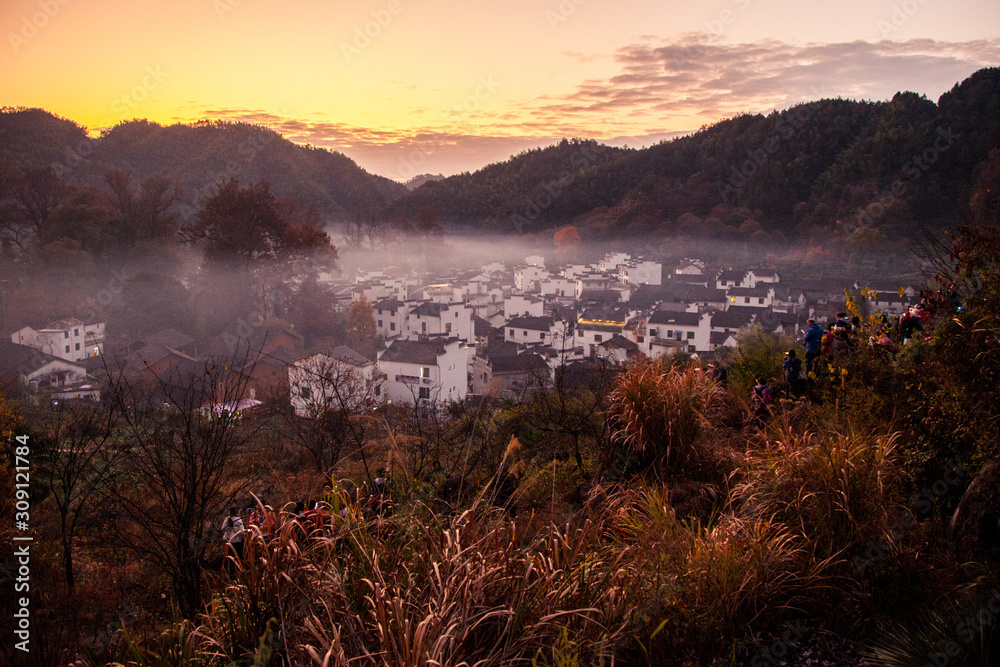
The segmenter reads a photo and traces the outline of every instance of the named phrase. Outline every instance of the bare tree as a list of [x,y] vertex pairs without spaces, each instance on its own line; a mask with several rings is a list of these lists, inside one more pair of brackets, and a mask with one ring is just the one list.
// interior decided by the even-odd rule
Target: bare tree
[[299,362],[290,369],[289,382],[292,401],[296,414],[291,423],[294,438],[309,455],[318,471],[326,473],[347,453],[359,451],[367,472],[368,464],[363,446],[370,430],[364,417],[380,404],[382,379],[364,364],[365,360],[346,348],[339,348],[325,353],[319,353]]
[[98,402],[63,402],[62,407],[56,411],[47,429],[49,440],[41,473],[60,515],[60,528],[66,585],[72,594],[75,583],[73,552],[77,526],[89,509],[89,505],[125,451],[123,444],[114,436],[119,418],[118,405]]
[[111,395],[122,415],[123,431],[129,446],[109,487],[109,498],[120,519],[115,527],[123,546],[170,577],[176,602],[183,614],[190,619],[202,603],[204,558],[210,541],[216,534],[215,522],[236,498],[244,494],[253,481],[248,471],[238,469],[241,455],[249,454],[250,444],[264,422],[240,416],[249,396],[248,373],[226,373],[229,367],[252,368],[245,360],[205,361],[203,367],[179,367],[154,379],[150,385],[123,381]]

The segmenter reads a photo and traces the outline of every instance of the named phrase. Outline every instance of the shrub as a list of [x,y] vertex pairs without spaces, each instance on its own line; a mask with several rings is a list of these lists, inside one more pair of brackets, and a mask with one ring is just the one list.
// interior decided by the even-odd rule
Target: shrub
[[674,368],[665,371],[661,364],[647,361],[631,368],[620,377],[611,398],[610,417],[615,425],[616,438],[632,453],[663,470],[681,469],[698,459],[702,436],[722,406],[722,392],[717,383],[699,369],[691,367],[686,369]]

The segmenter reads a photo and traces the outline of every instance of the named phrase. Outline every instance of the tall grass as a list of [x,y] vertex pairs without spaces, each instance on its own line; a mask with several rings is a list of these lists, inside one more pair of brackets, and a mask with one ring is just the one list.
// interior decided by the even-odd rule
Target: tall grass
[[660,363],[647,361],[634,366],[621,375],[612,394],[609,415],[616,426],[616,438],[633,453],[665,470],[681,469],[699,458],[702,435],[709,427],[722,406],[722,391],[717,383],[699,369],[694,367],[665,369]]
[[870,539],[879,537],[899,509],[892,496],[902,476],[895,457],[898,435],[823,433],[787,428],[779,428],[764,437],[763,446],[748,455],[733,490],[732,498],[737,514],[748,519],[777,521],[808,540],[815,554],[821,558],[835,557],[856,552]]

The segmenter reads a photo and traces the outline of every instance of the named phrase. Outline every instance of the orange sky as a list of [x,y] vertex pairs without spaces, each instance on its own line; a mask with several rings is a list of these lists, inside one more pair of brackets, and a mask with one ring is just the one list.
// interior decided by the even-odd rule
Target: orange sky
[[700,3],[641,0],[464,0],[2,0],[0,15],[5,44],[0,49],[0,105],[41,107],[94,129],[137,116],[164,123],[212,117],[243,119],[270,125],[292,140],[341,150],[368,170],[400,180],[425,172],[450,174],[479,167],[565,136],[591,137],[619,144],[644,145],[741,112],[764,112],[821,96],[885,99],[901,88],[922,93],[933,99],[980,67],[1000,64],[1000,11],[995,0],[843,0],[825,3],[734,0]]

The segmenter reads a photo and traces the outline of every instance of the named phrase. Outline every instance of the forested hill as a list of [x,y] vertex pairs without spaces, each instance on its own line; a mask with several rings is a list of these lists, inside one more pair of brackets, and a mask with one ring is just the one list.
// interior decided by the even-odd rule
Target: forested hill
[[587,140],[566,140],[548,148],[531,150],[474,172],[426,182],[411,192],[404,185],[367,173],[343,154],[292,144],[270,129],[247,124],[223,122],[162,126],[144,120],[121,123],[100,139],[89,139],[80,126],[37,109],[0,111],[0,158],[22,167],[52,167],[69,180],[98,185],[109,168],[124,169],[140,180],[160,173],[183,185],[185,205],[196,206],[216,181],[233,176],[243,184],[267,178],[277,196],[292,196],[339,220],[378,215],[394,223],[435,219],[445,224],[490,232],[529,231],[573,223],[593,236],[676,232],[722,238],[758,233],[807,234],[834,228],[875,227],[891,235],[908,235],[915,227],[955,221],[991,149],[1000,148],[1000,67],[980,70],[934,102],[913,93],[899,93],[886,102],[822,99],[768,115],[743,115],[713,124],[691,135],[638,150],[609,147]]
[[504,230],[542,228],[569,223],[611,234],[679,231],[722,237],[749,222],[751,230],[805,232],[837,225],[874,227],[905,235],[915,226],[953,221],[960,215],[956,202],[964,202],[988,151],[1000,147],[1000,68],[982,69],[933,102],[913,93],[900,93],[887,103],[824,99],[768,115],[743,115],[708,126],[694,134],[639,150],[610,148],[586,141],[565,141],[549,148],[529,151],[484,169],[425,184],[390,205],[391,217],[414,218],[419,210],[434,207],[440,222]]
[[221,122],[163,126],[143,120],[123,122],[98,139],[90,139],[81,126],[38,109],[6,110],[0,114],[0,158],[23,168],[51,168],[69,180],[99,186],[107,169],[116,168],[131,172],[139,180],[161,174],[182,185],[186,204],[197,207],[203,194],[221,179],[233,177],[245,184],[265,179],[271,183],[271,191],[278,196],[291,196],[306,204],[313,204],[330,217],[346,219],[377,210],[408,191],[403,185],[365,171],[343,154],[294,144],[268,128],[242,123]]

